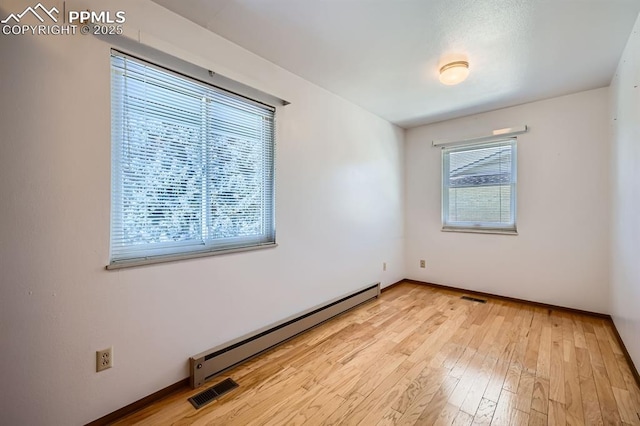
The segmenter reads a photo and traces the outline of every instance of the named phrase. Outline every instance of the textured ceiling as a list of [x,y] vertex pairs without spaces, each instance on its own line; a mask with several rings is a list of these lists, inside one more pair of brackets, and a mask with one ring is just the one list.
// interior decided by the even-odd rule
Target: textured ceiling
[[[400,126],[409,127],[609,85],[621,54],[640,10],[640,0],[180,0],[154,0],[154,1],[241,46],[322,87]],[[438,68],[448,59],[467,59],[470,64],[470,77],[458,86],[445,86],[438,82]]]

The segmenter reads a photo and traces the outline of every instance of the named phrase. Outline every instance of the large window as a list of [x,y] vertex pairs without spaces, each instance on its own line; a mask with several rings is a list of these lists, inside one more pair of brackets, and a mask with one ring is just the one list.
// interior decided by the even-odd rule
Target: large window
[[443,148],[442,154],[443,164],[443,230],[451,230],[516,233],[516,139],[509,139],[501,141],[463,146]]
[[113,51],[111,56],[112,144],[111,268],[144,261],[159,261],[251,247],[275,244],[273,175],[274,163],[274,108],[225,91],[118,52]]

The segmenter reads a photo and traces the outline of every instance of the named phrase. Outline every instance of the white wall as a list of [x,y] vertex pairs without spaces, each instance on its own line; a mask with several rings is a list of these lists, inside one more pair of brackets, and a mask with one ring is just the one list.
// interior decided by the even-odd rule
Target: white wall
[[[415,128],[407,131],[406,157],[406,257],[408,278],[551,304],[604,313],[609,312],[608,282],[609,266],[609,194],[608,89],[604,88]],[[441,150],[431,146],[431,140],[466,138],[491,133],[492,130],[527,124],[531,131],[518,137],[517,236],[441,232]],[[426,259],[426,269],[419,268],[419,259]]]
[[[403,204],[403,130],[146,0],[134,1],[94,1],[89,2],[67,1],[67,9],[126,10],[126,31],[142,30],[145,34],[168,42],[178,50],[206,59],[215,70],[293,102],[278,112],[276,200],[278,248],[114,271],[104,269],[109,260],[110,167],[110,103],[109,44],[91,36],[0,36],[1,143],[0,148],[0,361],[0,424],[69,425],[91,421],[188,376],[187,357],[378,280],[385,286],[404,277]],[[95,374],[95,351],[113,345],[115,367]],[[2,0],[0,16],[22,11],[32,1]],[[62,9],[62,1],[46,3]]]
[[640,50],[640,17],[632,32],[611,85],[613,142],[612,169],[612,195],[613,199],[611,269],[612,304],[611,313],[617,328],[637,368],[640,368],[640,288],[640,104],[640,60],[637,55]]

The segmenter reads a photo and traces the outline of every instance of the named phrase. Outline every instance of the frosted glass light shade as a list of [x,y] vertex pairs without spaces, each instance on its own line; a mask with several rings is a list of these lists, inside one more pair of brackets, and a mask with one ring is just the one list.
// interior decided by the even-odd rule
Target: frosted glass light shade
[[467,61],[455,61],[445,65],[440,68],[440,82],[446,85],[455,85],[460,83],[465,80],[468,76],[469,72],[469,65]]

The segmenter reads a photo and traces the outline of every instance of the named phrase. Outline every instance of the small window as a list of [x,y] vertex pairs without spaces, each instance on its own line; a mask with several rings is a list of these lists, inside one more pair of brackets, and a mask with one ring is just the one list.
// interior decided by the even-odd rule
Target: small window
[[200,82],[119,52],[111,51],[112,143],[111,265],[171,260],[178,255],[198,255],[274,244],[274,108]]
[[453,147],[446,147],[442,149],[443,169],[443,198],[442,202],[443,230],[455,231],[516,233],[516,139],[509,139],[495,142]]

